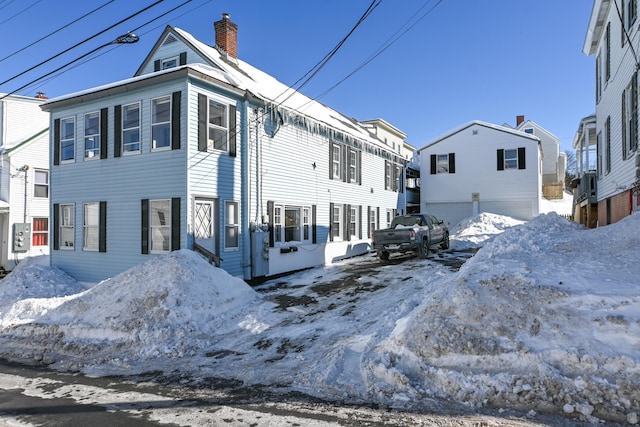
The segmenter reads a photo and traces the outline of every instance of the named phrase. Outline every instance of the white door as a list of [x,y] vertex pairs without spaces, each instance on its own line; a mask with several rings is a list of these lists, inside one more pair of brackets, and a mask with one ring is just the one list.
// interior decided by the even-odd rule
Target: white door
[[212,200],[196,199],[194,206],[194,237],[197,244],[212,252],[213,253],[218,254],[216,243],[215,227],[216,221],[215,202]]

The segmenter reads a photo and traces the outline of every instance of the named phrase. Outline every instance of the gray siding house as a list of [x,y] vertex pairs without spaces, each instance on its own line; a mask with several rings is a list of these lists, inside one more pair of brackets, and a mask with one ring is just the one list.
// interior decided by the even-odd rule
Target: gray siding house
[[237,25],[225,14],[216,24],[216,47],[202,43],[183,30],[167,26],[133,78],[49,100],[41,107],[50,113],[51,139],[51,263],[80,280],[95,282],[115,275],[158,254],[180,249],[197,249],[231,274],[248,280],[320,265],[368,251],[370,231],[380,226],[380,220],[396,211],[399,173],[405,160],[357,122],[309,98],[237,58]]

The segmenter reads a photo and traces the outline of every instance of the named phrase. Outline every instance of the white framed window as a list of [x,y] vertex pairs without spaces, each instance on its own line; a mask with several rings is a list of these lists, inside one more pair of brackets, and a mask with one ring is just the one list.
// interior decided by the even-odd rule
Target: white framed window
[[358,217],[358,208],[353,206],[350,208],[349,223],[349,229],[350,237],[354,239],[357,239],[359,234],[358,231],[359,218]]
[[100,116],[99,112],[93,112],[84,115],[84,155],[85,159],[96,159],[100,158]]
[[358,177],[357,170],[358,172],[357,158],[358,160],[357,152],[353,150],[349,150],[349,182],[356,182],[358,181]]
[[274,242],[279,243],[283,241],[282,237],[283,223],[283,214],[282,216],[283,206],[274,206]]
[[40,170],[36,169],[34,172],[34,197],[41,198],[49,198],[49,170]]
[[99,203],[85,203],[83,206],[83,250],[88,251],[97,251],[99,242]]
[[505,149],[504,152],[504,169],[518,169],[518,150],[516,149]]
[[[371,207],[369,211],[369,228],[371,233],[373,233],[373,231],[377,229],[376,209],[375,207]],[[370,235],[366,237],[370,238],[372,236]]]
[[60,161],[63,162],[73,161],[75,158],[75,117],[68,117],[60,120]]
[[135,103],[131,104],[125,105],[122,108],[122,143],[123,141],[122,150],[124,155],[136,153],[140,153],[140,103]]
[[333,241],[339,241],[344,239],[343,232],[343,205],[334,204],[333,209],[331,213],[331,235]]
[[627,87],[622,93],[622,133],[623,155],[623,159],[629,158],[631,153],[636,151],[638,144],[638,105],[637,96],[638,98],[637,81],[638,75],[637,72],[633,74],[631,81]]
[[525,133],[529,134],[534,135],[534,128],[525,128],[524,131]]
[[48,240],[49,234],[48,226],[49,220],[48,218],[33,218],[32,223],[32,246],[48,246],[49,242]]
[[334,179],[341,179],[341,147],[336,144],[332,144],[332,171],[333,171],[332,175]]
[[175,57],[166,58],[161,61],[161,70],[165,70],[171,68],[177,67],[179,63],[179,56],[175,56]]
[[307,206],[274,205],[274,218],[273,222],[274,230],[274,243],[309,243],[311,239],[310,227],[311,223],[311,208]]
[[75,233],[74,218],[74,204],[61,204],[59,207],[60,225],[59,223],[60,243],[60,249],[65,250],[74,250],[74,237]]
[[225,243],[224,245],[225,249],[239,249],[239,223],[238,202],[232,201],[225,201]]
[[437,157],[437,166],[436,171],[438,174],[445,173],[449,173],[449,155],[447,154],[438,154]]
[[386,218],[387,224],[386,226],[387,228],[391,226],[391,223],[393,219],[396,215],[395,214],[395,210],[393,209],[387,209],[386,212]]
[[208,146],[214,150],[227,151],[228,147],[228,110],[227,105],[209,99],[208,106]]
[[171,95],[151,100],[152,142],[152,150],[171,148]]
[[388,162],[385,162],[385,189],[389,189],[388,190],[392,189],[392,164]]
[[150,243],[151,253],[160,253],[169,252],[171,248],[171,200],[167,199],[160,200],[149,200],[150,228]]

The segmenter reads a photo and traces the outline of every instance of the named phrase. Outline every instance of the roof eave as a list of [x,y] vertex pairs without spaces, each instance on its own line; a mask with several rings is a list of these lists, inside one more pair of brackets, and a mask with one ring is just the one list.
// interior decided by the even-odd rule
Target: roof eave
[[590,56],[596,53],[603,30],[606,24],[606,17],[608,16],[609,10],[611,4],[610,0],[594,0],[594,2],[586,35],[583,47],[583,53]]

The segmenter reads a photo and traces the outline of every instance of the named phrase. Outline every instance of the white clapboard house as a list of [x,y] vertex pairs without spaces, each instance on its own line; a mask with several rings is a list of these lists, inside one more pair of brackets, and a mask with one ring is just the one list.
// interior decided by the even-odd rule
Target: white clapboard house
[[528,220],[539,214],[542,184],[540,139],[536,136],[509,127],[496,125],[480,121],[472,121],[461,126],[430,142],[420,149],[420,197],[422,210],[441,218],[450,226],[454,226],[463,219],[485,212],[509,216],[523,220]]
[[41,97],[28,97],[0,94],[0,264],[2,272],[12,270],[16,264],[28,257],[35,256],[48,256],[49,250],[49,115],[42,111],[40,105],[46,100]]
[[231,274],[248,280],[320,265],[368,251],[370,233],[396,211],[398,183],[404,160],[396,151],[353,120],[297,92],[237,58],[237,25],[226,14],[215,24],[215,47],[199,41],[179,28],[167,27],[131,79],[52,99],[42,107],[51,114],[51,142],[52,264],[80,280],[95,281],[110,277],[155,255],[179,249],[197,249]]

